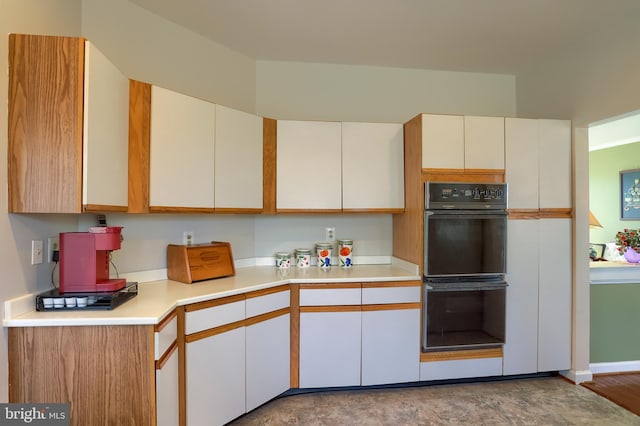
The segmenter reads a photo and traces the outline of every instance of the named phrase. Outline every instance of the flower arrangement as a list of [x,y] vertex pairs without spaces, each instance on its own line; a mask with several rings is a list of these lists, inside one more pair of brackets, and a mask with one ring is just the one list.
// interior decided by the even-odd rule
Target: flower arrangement
[[633,248],[635,252],[640,252],[640,230],[630,229],[625,229],[616,233],[616,242],[618,246],[618,251],[623,254],[627,247]]

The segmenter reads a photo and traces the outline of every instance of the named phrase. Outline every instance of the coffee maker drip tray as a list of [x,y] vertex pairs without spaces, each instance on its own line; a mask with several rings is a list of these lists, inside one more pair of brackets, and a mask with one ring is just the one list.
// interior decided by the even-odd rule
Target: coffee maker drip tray
[[61,294],[58,289],[53,289],[47,292],[41,294],[36,297],[36,311],[58,311],[81,310],[112,310],[138,294],[138,282],[127,282],[125,287],[118,291],[108,292],[66,292]]

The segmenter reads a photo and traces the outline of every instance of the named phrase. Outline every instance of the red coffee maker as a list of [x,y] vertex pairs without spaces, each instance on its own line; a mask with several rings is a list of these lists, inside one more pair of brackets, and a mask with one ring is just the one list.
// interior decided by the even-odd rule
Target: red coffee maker
[[121,248],[121,227],[104,227],[91,227],[88,232],[74,232],[60,233],[59,237],[60,247],[60,276],[59,293],[90,292],[113,292],[121,290],[126,284],[126,279],[122,278],[114,279],[109,278],[110,252]]

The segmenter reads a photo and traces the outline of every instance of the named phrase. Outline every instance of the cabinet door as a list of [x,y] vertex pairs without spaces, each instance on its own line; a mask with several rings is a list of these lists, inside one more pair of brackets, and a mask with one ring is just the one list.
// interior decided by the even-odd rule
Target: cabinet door
[[507,220],[507,269],[506,280],[508,284],[506,291],[505,344],[503,350],[503,369],[505,375],[537,373],[538,353],[538,318],[539,242],[539,220]]
[[208,102],[158,87],[153,85],[151,100],[150,192],[150,207],[174,207],[214,209],[214,148],[215,126],[215,105]]
[[317,210],[340,211],[342,207],[341,142],[341,124],[337,122],[314,122],[278,120],[277,125],[277,196],[276,208],[280,210]]
[[538,372],[548,371],[565,370],[570,368],[571,344],[571,281],[572,239],[571,219],[540,219],[540,252],[539,289]]
[[492,117],[464,116],[464,129],[465,135],[464,139],[465,147],[464,160],[466,169],[504,169],[505,165],[504,158],[504,117]]
[[286,314],[261,322],[249,325],[246,329],[246,412],[250,411],[288,390],[290,386],[290,315]]
[[420,357],[420,309],[403,309],[399,310],[374,310],[362,312],[362,386],[410,382],[419,380]]
[[571,183],[571,122],[562,120],[537,120],[538,124],[539,146],[539,182],[539,208],[572,208]]
[[9,212],[22,213],[81,213],[82,195],[82,131],[83,63],[84,42],[81,38],[13,34],[9,35],[8,152],[8,180]]
[[187,425],[219,425],[224,424],[245,413],[245,327],[240,327],[235,329],[186,344],[186,407]]
[[464,120],[463,116],[444,115],[422,114],[422,168],[464,169]]
[[100,210],[106,208],[110,211],[119,206],[125,212],[128,202],[128,160],[129,80],[91,43],[85,41],[85,64],[83,150],[83,204],[86,210]]
[[403,128],[402,124],[380,123],[342,123],[342,210],[357,210],[366,209],[389,210],[404,208],[404,169]]
[[505,179],[508,185],[508,208],[513,209],[538,209],[539,179],[539,165],[538,128],[537,120],[529,119],[505,118]]
[[361,359],[361,311],[336,312],[300,312],[299,386],[302,388],[341,386],[359,386],[361,379],[360,373]]
[[178,382],[178,350],[173,350],[160,369],[156,369],[156,424],[159,426],[174,426],[179,424],[179,396],[178,391],[179,387]]
[[215,210],[262,209],[263,201],[263,121],[261,117],[216,104],[215,141]]

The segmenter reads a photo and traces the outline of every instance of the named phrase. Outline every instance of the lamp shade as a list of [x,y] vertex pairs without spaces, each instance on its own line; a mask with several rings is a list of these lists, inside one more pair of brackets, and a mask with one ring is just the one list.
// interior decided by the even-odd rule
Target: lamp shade
[[602,226],[595,216],[593,214],[590,210],[589,212],[589,226],[593,228],[602,228]]

